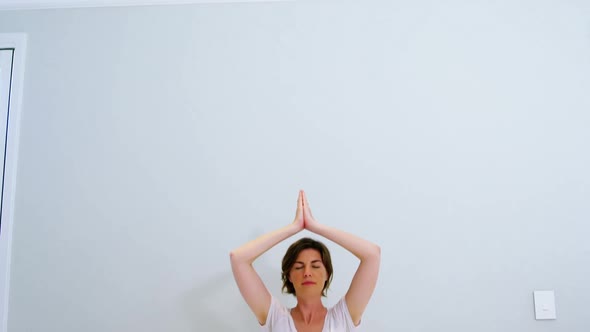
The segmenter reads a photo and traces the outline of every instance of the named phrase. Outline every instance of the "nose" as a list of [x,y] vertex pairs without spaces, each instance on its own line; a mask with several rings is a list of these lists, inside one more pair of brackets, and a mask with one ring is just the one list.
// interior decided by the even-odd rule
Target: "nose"
[[307,267],[306,267],[304,271],[304,277],[311,277],[312,273],[311,275],[311,268]]

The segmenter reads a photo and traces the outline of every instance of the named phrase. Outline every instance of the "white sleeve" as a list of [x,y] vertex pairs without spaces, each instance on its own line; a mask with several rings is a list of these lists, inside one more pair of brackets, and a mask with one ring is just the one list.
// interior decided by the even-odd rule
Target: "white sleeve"
[[[348,308],[344,296],[333,308],[333,316],[338,326],[346,331],[357,331],[358,326],[355,326],[353,322]],[[360,322],[359,325],[360,327]]]
[[289,324],[288,318],[290,314],[288,310],[275,298],[271,295],[271,302],[267,316],[265,324],[261,326],[262,331],[266,331],[270,332],[274,330],[275,331],[287,331]]

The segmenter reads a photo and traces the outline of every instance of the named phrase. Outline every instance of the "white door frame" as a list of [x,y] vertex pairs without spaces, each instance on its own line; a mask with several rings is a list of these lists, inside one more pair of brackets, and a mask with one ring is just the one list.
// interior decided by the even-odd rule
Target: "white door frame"
[[[2,208],[0,212],[2,217],[2,230],[0,234],[0,279],[0,321],[0,332],[7,332],[9,288],[10,283],[11,249],[15,191],[16,183],[19,135],[25,60],[26,44],[26,34],[22,33],[18,33],[4,34],[0,33],[0,48],[5,48],[14,49],[13,57],[8,124],[6,137],[7,141],[5,155],[4,182],[2,201]],[[4,125],[3,120],[0,125]]]

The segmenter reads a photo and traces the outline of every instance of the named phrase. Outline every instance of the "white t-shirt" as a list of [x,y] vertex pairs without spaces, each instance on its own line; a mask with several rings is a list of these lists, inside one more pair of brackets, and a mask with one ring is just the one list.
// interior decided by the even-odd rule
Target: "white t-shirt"
[[[284,306],[271,295],[271,303],[267,317],[266,324],[262,326],[262,331],[277,332],[295,332],[297,331],[289,309]],[[324,323],[323,332],[350,332],[357,331],[357,327],[355,327],[351,317],[344,297],[332,307],[328,309]]]

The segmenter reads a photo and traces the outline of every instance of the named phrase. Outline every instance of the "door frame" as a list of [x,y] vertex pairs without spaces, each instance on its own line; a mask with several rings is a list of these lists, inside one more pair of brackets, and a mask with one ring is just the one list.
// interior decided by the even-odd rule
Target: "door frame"
[[2,195],[1,213],[2,223],[0,235],[0,272],[2,276],[0,284],[0,332],[7,332],[10,279],[11,253],[15,192],[16,184],[18,153],[21,111],[27,36],[23,33],[0,33],[0,49],[13,49],[12,73],[11,77],[6,138],[6,147],[4,159],[4,186],[1,191]]

